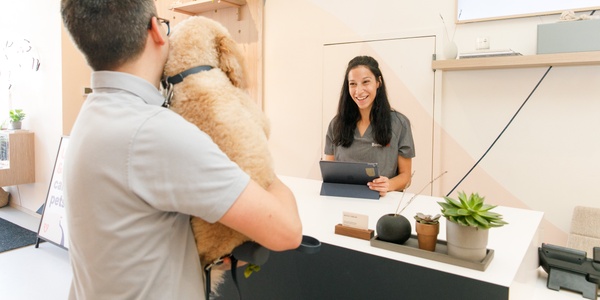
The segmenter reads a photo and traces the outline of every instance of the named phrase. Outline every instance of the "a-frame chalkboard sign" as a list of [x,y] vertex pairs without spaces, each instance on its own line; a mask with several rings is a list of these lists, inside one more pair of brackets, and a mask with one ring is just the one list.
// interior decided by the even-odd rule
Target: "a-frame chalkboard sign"
[[37,235],[37,241],[35,247],[38,248],[41,239],[52,243],[58,246],[68,250],[68,242],[67,221],[65,211],[65,200],[63,196],[63,169],[65,154],[68,144],[68,136],[62,136],[60,142],[49,187]]

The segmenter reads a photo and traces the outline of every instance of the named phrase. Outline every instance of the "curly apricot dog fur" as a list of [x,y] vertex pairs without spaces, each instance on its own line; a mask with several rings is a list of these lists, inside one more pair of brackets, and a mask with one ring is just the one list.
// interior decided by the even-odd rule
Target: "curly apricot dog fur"
[[[183,81],[174,85],[171,108],[210,136],[213,140],[230,159],[235,162],[255,181],[265,188],[271,184],[275,177],[268,145],[269,123],[261,109],[245,90],[246,74],[243,57],[237,45],[232,39],[226,29],[220,23],[204,17],[194,16],[179,23],[170,37],[170,51],[165,68],[165,76],[172,76],[198,66],[209,66],[213,68],[184,77]],[[202,267],[225,255],[230,254],[234,248],[250,238],[219,223],[212,224],[193,216],[191,222],[197,245]],[[214,291],[223,276],[212,271],[212,288]]]

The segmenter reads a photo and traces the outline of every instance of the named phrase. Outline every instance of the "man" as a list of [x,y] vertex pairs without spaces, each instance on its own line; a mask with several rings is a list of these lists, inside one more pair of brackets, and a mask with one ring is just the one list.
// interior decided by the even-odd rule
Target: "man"
[[71,133],[64,166],[65,197],[70,239],[69,251],[73,268],[73,278],[70,299],[203,299],[203,277],[189,220],[191,214],[211,222],[219,222],[238,231],[271,250],[280,251],[296,248],[301,242],[302,228],[293,194],[278,178],[266,191],[253,181],[215,145],[207,135],[175,113],[161,106],[164,100],[158,89],[169,48],[167,35],[169,31],[168,21],[158,17],[153,0],[62,0],[61,11],[65,26],[93,69],[91,84],[93,90],[84,103]]

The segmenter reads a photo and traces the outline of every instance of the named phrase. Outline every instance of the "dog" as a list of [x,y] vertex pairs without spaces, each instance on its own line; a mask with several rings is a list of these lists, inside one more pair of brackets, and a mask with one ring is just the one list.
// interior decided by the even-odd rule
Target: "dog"
[[[214,20],[200,16],[192,16],[177,24],[169,38],[170,49],[164,71],[167,79],[177,81],[172,87],[172,96],[169,107],[208,134],[224,153],[262,187],[267,188],[275,178],[272,159],[268,146],[268,139],[270,129],[268,119],[246,90],[246,72],[243,55],[238,46],[224,26]],[[219,223],[212,224],[193,216],[191,222],[201,263],[203,268],[222,257],[231,253],[233,249],[250,238]],[[212,271],[211,276],[211,288],[214,292],[222,280],[223,271]]]

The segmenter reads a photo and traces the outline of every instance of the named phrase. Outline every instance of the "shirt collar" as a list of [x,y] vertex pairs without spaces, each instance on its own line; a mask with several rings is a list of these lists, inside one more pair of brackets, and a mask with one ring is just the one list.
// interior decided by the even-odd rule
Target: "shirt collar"
[[91,80],[91,86],[93,90],[96,89],[108,88],[124,90],[135,95],[148,104],[161,106],[164,102],[164,98],[157,88],[149,82],[139,77],[127,73],[111,71],[96,71],[92,73]]

